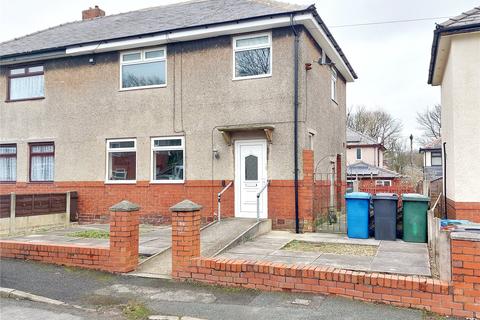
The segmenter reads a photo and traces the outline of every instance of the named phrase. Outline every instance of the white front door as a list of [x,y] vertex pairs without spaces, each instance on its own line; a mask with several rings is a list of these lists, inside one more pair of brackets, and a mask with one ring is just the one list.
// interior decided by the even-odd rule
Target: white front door
[[[257,194],[267,182],[267,144],[266,140],[239,140],[235,142],[235,217],[253,218],[257,218]],[[268,214],[267,211],[268,187],[262,193],[260,197],[260,218],[267,218]]]

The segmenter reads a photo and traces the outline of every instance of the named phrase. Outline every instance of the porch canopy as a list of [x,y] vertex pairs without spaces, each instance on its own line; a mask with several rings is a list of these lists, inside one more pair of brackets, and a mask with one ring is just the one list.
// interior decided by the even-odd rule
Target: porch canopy
[[249,131],[262,130],[265,134],[266,139],[268,143],[272,143],[273,135],[273,130],[275,129],[275,125],[263,124],[246,124],[242,125],[235,125],[220,127],[216,129],[221,132],[224,139],[229,147],[232,143],[232,133],[236,132]]

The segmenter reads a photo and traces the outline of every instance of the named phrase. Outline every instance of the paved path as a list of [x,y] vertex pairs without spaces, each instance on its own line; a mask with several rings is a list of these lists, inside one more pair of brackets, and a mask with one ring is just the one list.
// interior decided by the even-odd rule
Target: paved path
[[[32,234],[9,237],[4,239],[29,242],[34,243],[65,244],[85,246],[105,247],[109,247],[109,240],[105,239],[85,238],[73,237],[72,234],[81,231],[109,231],[109,224],[89,224],[87,225],[74,225],[68,228],[44,231],[38,231]],[[140,229],[139,250],[140,254],[149,256],[163,251],[171,246],[171,226],[162,226],[140,225]]]
[[[224,288],[187,283],[179,283],[167,280],[137,278],[49,265],[25,261],[2,259],[0,263],[0,286],[21,290],[89,308],[106,308],[112,310],[131,301],[142,303],[152,314],[188,316],[211,320],[220,319],[238,320],[251,319],[279,320],[312,319],[347,319],[366,320],[385,319],[398,320],[424,319],[421,311],[376,304],[365,303],[331,296],[299,294],[262,292],[251,290]],[[2,301],[2,305],[7,307],[5,312],[19,311],[32,306],[17,306]],[[59,308],[56,317],[42,317],[46,319],[81,319],[82,315],[71,314],[80,318],[58,317],[61,313],[68,313]],[[101,313],[90,319],[102,319],[102,315],[110,315]],[[110,316],[110,319],[121,319],[121,316]],[[5,319],[31,319],[5,317]],[[48,308],[40,312],[49,312]]]
[[[296,234],[284,231],[273,231],[268,234],[259,237],[227,251],[218,257],[249,260],[264,260],[291,264],[324,265],[347,269],[362,271],[369,271],[430,276],[431,275],[427,245],[420,243],[408,243],[400,240],[394,241],[380,241],[372,239],[349,239],[344,235],[338,234],[314,233]],[[372,245],[378,247],[376,254],[372,256],[354,256],[324,253],[284,250],[280,249],[293,239],[314,242],[320,242],[354,244]]]

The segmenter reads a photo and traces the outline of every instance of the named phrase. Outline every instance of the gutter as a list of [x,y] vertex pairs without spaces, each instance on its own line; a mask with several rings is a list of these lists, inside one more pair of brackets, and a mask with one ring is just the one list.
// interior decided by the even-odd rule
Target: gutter
[[298,173],[299,175],[298,154],[298,121],[299,89],[299,79],[298,75],[299,69],[299,35],[296,29],[295,30],[294,14],[291,14],[290,19],[290,25],[292,30],[294,34],[294,77],[294,140],[294,190],[295,212],[295,232],[300,234],[299,217],[299,180]]
[[462,33],[466,33],[480,31],[480,23],[475,23],[477,24],[472,24],[463,26],[445,27],[438,25],[434,31],[434,36],[432,45],[430,65],[429,68],[428,84],[432,84],[433,80],[435,64],[436,64],[438,49],[439,43],[441,36],[447,33],[451,34]]

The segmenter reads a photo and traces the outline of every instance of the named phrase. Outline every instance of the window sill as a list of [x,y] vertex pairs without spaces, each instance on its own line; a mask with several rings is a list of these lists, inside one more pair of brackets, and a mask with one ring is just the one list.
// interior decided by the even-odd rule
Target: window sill
[[52,184],[55,182],[53,181],[31,181],[27,182],[27,184]]
[[19,99],[9,100],[5,100],[6,103],[20,102],[25,101],[29,101],[42,100],[46,98],[44,97],[38,97],[34,98],[29,98]]
[[183,184],[186,182],[183,180],[154,180],[150,181],[150,184]]
[[165,85],[146,86],[138,87],[125,88],[121,88],[117,91],[122,92],[128,91],[143,90],[151,89],[166,88],[167,86],[167,84],[163,84]]
[[8,184],[13,185],[11,184],[16,184],[16,181],[0,181],[0,184]]
[[268,78],[272,77],[272,74],[267,74],[263,75],[250,76],[240,77],[233,77],[232,80],[235,81],[248,80],[253,79],[257,79]]
[[114,185],[119,184],[135,184],[138,182],[135,180],[108,180],[103,183],[105,184],[110,184]]

